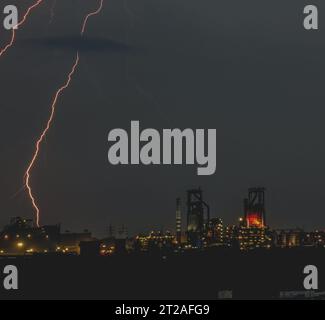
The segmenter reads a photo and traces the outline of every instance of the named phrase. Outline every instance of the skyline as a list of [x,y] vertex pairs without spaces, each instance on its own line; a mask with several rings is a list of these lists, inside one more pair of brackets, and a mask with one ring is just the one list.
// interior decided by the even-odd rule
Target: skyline
[[[119,2],[110,2],[96,22],[90,26],[88,37],[81,49],[86,61],[59,107],[57,122],[49,136],[35,175],[35,190],[39,196],[45,225],[64,221],[66,229],[81,230],[87,225],[96,233],[103,233],[102,221],[115,224],[129,223],[136,230],[158,228],[168,220],[167,229],[174,226],[174,198],[191,186],[201,186],[211,206],[213,215],[222,217],[227,224],[234,222],[242,210],[241,200],[248,186],[264,185],[268,188],[267,208],[271,226],[300,226],[310,230],[325,224],[325,219],[322,211],[325,192],[323,132],[323,103],[325,97],[322,89],[325,51],[322,31],[307,36],[297,26],[296,15],[300,12],[299,1],[295,12],[290,5],[281,4],[283,15],[277,16],[277,24],[269,23],[280,1],[267,5],[268,11],[261,8],[266,4],[254,0],[255,12],[239,3],[238,19],[232,20],[232,2],[221,1],[218,5],[212,3],[202,6],[195,1],[188,1],[188,6],[176,5],[171,1],[157,1],[161,10],[154,9],[148,1],[141,0],[137,5],[128,1],[128,7],[134,14],[133,19]],[[72,3],[58,1],[55,16],[50,26],[51,1],[34,13],[28,24],[20,31],[14,49],[0,61],[2,94],[0,114],[1,151],[0,196],[0,224],[4,226],[12,215],[33,217],[28,198],[21,194],[11,198],[21,188],[21,180],[34,140],[47,116],[50,94],[62,80],[80,43],[76,39],[82,18],[89,8],[84,3],[75,8]],[[144,127],[166,128],[197,127],[217,129],[218,145],[217,173],[213,178],[198,178],[193,175],[193,168],[170,167],[162,168],[111,168],[106,161],[107,147],[106,137],[110,129],[124,127],[133,119],[139,119]],[[251,29],[252,16],[261,28]],[[308,68],[300,67],[308,60]],[[39,68],[39,64],[46,65],[46,69]],[[162,24],[168,18],[169,26]]]
[[[178,226],[180,226],[182,234],[186,234],[187,230],[186,223],[187,225],[187,212],[188,208],[186,202],[185,191],[184,195],[176,198],[176,205],[173,214],[173,223],[169,222],[156,228],[146,229],[143,228],[135,233],[128,233],[129,227],[127,221],[116,222],[115,225],[111,222],[104,226],[105,230],[101,233],[99,233],[101,237],[109,235],[113,229],[117,235],[117,230],[121,228],[125,231],[132,237],[141,234],[148,234],[152,232],[170,232],[176,236]],[[288,230],[299,230],[306,232],[325,231],[325,226],[319,226],[312,229],[307,229],[303,226],[295,225],[288,226],[284,225],[274,226],[272,225],[272,216],[270,216],[266,206],[263,219],[263,227],[267,228],[273,231]],[[219,216],[214,214],[209,205],[209,201],[203,195],[206,205],[209,206],[210,219],[220,219],[223,223],[224,227],[228,227],[239,226],[243,223],[245,214],[245,203],[243,207],[243,200],[247,200],[243,196],[242,200],[242,212],[238,214],[237,218],[235,220],[228,223],[224,223],[225,220],[223,216]],[[71,229],[65,228],[64,221],[59,221],[54,224],[59,226],[68,233],[80,232],[83,230],[87,230],[96,236],[98,235],[86,226],[81,230]],[[50,224],[43,224],[38,227],[34,218],[28,217],[11,216],[10,219],[15,218],[30,219],[34,224],[34,228],[42,228],[43,226],[47,226]],[[260,188],[247,188],[250,190],[261,189],[265,191],[265,198],[267,203],[267,196],[268,190],[262,187]],[[201,190],[205,196],[205,191],[200,187],[193,190]],[[0,228],[8,225],[9,219],[6,224],[0,226]],[[173,226],[171,228],[165,227],[166,224]],[[256,219],[254,213],[252,219]],[[264,221],[268,221],[265,224]],[[269,223],[270,219],[271,223]]]

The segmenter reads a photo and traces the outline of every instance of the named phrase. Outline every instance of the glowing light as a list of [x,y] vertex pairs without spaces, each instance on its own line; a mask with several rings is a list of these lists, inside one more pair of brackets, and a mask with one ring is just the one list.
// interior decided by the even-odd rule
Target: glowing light
[[19,242],[18,244],[17,242],[17,247],[20,248],[24,247],[24,243],[23,242]]
[[[37,141],[36,141],[34,153],[26,171],[25,176],[25,185],[30,199],[36,215],[36,225],[40,228],[40,209],[33,192],[30,181],[31,177],[31,172],[34,167],[39,155],[40,148],[47,134],[50,129],[53,122],[56,110],[58,100],[64,91],[68,88],[79,64],[79,51],[76,55],[75,61],[64,85],[59,88],[55,94],[51,107],[51,112],[48,120],[45,127]],[[100,13],[103,7],[103,1],[105,0],[100,0],[99,6],[97,10],[88,14],[87,15],[84,20],[81,31],[81,36],[83,36],[86,29],[87,23],[90,17],[96,15]],[[41,0],[37,1],[41,3]]]
[[44,0],[37,0],[34,4],[29,7],[26,12],[21,21],[12,29],[12,33],[11,38],[8,44],[5,45],[0,51],[0,58],[12,47],[15,41],[16,37],[16,33],[17,29],[25,23],[28,17],[34,9],[40,5],[41,5]]
[[249,213],[247,217],[247,223],[249,227],[252,226],[259,227],[263,227],[263,220],[261,216],[261,214],[257,213]]

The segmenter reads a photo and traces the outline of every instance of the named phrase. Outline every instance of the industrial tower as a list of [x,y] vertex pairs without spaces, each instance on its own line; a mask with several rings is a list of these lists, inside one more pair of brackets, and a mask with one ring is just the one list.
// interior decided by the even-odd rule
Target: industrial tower
[[264,228],[266,225],[265,202],[265,188],[250,188],[248,196],[244,201],[244,216],[246,227],[251,228],[251,227]]
[[181,245],[182,229],[182,225],[181,208],[181,200],[182,199],[178,198],[176,200],[176,237],[177,245],[179,246]]
[[188,209],[187,216],[187,233],[188,243],[193,247],[201,247],[203,243],[204,238],[206,234],[208,223],[210,220],[210,208],[203,200],[202,189],[195,189],[187,191],[187,205]]

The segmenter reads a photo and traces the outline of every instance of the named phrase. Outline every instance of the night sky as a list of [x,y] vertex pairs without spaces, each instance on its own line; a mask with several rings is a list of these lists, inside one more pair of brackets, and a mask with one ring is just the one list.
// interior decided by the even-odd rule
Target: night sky
[[[81,51],[80,66],[70,87],[59,101],[55,122],[48,136],[32,178],[32,183],[42,211],[41,222],[45,224],[63,223],[63,230],[79,231],[88,228],[98,235],[104,235],[109,223],[128,226],[130,233],[159,228],[174,228],[175,200],[189,188],[201,186],[214,216],[222,217],[225,223],[235,223],[242,212],[242,201],[248,187],[264,185],[267,189],[267,218],[272,228],[285,227],[325,228],[325,170],[325,107],[325,26],[321,22],[319,31],[306,32],[302,27],[303,9],[307,2],[299,0],[106,0],[104,11],[89,22],[86,39],[80,40],[78,36],[85,13],[97,6],[98,0],[57,0],[54,21],[49,25],[51,7],[54,0],[47,0],[32,15],[25,26],[19,30],[16,44],[0,61],[0,225],[6,224],[11,216],[33,217],[32,207],[24,191],[14,196],[23,184],[23,174],[31,157],[35,141],[48,117],[51,100],[56,90],[65,80],[79,47]],[[216,175],[208,177],[197,177],[195,166],[112,167],[107,160],[108,145],[107,136],[110,129],[129,128],[131,120],[139,120],[144,128],[216,128],[218,137],[218,161]],[[8,39],[9,33],[1,29],[0,40],[2,45]],[[33,1],[1,0],[1,5]],[[325,5],[319,4],[320,18],[324,17]]]

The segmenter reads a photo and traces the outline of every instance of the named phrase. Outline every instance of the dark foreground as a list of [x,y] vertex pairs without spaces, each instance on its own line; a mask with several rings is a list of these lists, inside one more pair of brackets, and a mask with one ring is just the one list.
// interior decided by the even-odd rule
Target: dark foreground
[[306,265],[317,265],[319,272],[319,291],[325,290],[325,249],[301,249],[258,251],[247,253],[241,253],[234,250],[224,250],[220,249],[179,255],[170,255],[163,259],[161,255],[135,255],[93,258],[87,258],[72,256],[53,257],[48,256],[9,258],[0,258],[1,272],[6,264],[16,265],[19,271],[19,290],[14,292],[7,292],[3,290],[1,282],[0,291],[1,299],[119,299],[123,300],[130,299],[217,299],[219,290],[232,290],[234,299],[278,299],[280,291],[304,290],[303,285],[304,275],[303,270]]

